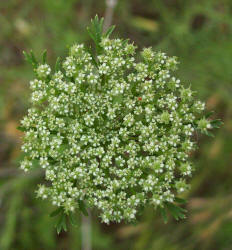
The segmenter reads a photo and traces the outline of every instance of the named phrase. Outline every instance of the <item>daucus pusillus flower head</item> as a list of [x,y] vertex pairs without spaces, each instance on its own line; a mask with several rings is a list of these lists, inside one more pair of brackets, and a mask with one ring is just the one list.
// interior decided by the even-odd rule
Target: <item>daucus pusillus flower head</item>
[[164,53],[148,48],[138,51],[134,44],[122,39],[110,39],[108,34],[100,36],[96,34],[97,55],[93,55],[83,44],[75,44],[70,48],[68,56],[52,71],[46,62],[39,64],[34,63],[36,78],[30,84],[32,92],[31,100],[32,106],[21,122],[21,127],[25,132],[22,149],[27,155],[21,164],[21,168],[26,171],[32,169],[35,165],[41,167],[45,173],[46,184],[41,184],[36,194],[43,199],[49,199],[53,205],[62,208],[67,213],[77,210],[82,206],[99,209],[102,222],[134,221],[139,210],[149,205],[159,208],[163,208],[168,204],[175,204],[177,196],[189,188],[188,180],[194,170],[189,160],[189,152],[194,149],[193,133],[197,129],[204,132],[211,128],[210,122],[202,114],[206,105],[195,99],[195,93],[189,88],[185,88],[178,78],[173,75],[178,63],[176,57],[169,57]]

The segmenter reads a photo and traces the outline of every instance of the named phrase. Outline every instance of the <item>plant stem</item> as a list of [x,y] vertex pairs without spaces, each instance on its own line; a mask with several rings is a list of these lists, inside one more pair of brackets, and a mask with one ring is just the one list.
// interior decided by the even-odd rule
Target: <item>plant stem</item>
[[117,0],[106,0],[106,9],[105,13],[104,22],[103,30],[105,33],[110,26],[111,26],[112,22],[113,15],[115,6],[116,6],[117,2]]
[[82,215],[82,221],[81,234],[82,240],[81,238],[82,242],[82,248],[80,249],[85,250],[90,250],[92,249],[91,242],[92,242],[91,239],[91,215],[89,209],[88,212],[89,215],[87,216]]

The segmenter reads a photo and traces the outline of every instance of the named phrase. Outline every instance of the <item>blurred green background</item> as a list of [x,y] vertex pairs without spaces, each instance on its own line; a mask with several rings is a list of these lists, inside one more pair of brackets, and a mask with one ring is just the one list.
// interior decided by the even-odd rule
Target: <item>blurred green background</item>
[[[187,220],[177,222],[170,218],[168,224],[163,224],[161,217],[153,210],[147,207],[137,225],[113,224],[107,226],[99,223],[96,212],[92,211],[92,249],[97,250],[111,249],[160,250],[198,249],[223,250],[232,249],[232,59],[232,0],[119,0],[114,10],[113,23],[117,25],[115,36],[129,38],[141,47],[150,46],[157,50],[164,50],[167,54],[179,56],[180,65],[177,74],[186,85],[190,84],[198,93],[199,98],[207,103],[207,109],[216,111],[215,118],[221,118],[225,124],[215,132],[215,138],[202,137],[198,138],[199,149],[191,156],[196,168],[191,184],[193,189],[185,196],[190,202],[185,206],[188,210]],[[43,178],[36,172],[25,174],[18,170],[18,163],[20,159],[20,139],[22,135],[16,128],[29,106],[29,80],[33,78],[32,68],[24,60],[22,51],[32,49],[38,57],[47,48],[49,63],[54,63],[57,56],[65,57],[67,48],[75,42],[88,42],[89,38],[86,32],[86,27],[95,15],[105,16],[106,0],[1,0],[0,5],[0,249],[25,250],[81,249],[81,218],[77,215],[80,226],[69,228],[69,232],[57,235],[54,227],[55,219],[49,217],[49,213],[54,209],[49,203],[35,198],[35,187]]]

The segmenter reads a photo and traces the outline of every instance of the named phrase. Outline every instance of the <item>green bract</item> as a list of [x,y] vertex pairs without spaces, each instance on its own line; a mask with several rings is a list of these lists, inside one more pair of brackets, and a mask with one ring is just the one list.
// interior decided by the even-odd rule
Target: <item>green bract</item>
[[21,168],[26,171],[38,165],[45,171],[46,184],[40,185],[37,194],[44,199],[49,199],[53,205],[60,207],[68,214],[85,206],[99,209],[102,221],[106,223],[124,220],[129,222],[135,220],[139,210],[149,205],[160,208],[169,208],[175,211],[175,203],[178,195],[188,189],[187,179],[191,176],[193,168],[188,159],[188,154],[194,148],[193,133],[197,129],[204,132],[211,127],[211,123],[201,115],[205,105],[199,101],[195,101],[194,94],[190,88],[184,88],[179,79],[175,78],[172,73],[177,67],[177,61],[175,57],[169,57],[164,53],[154,51],[150,48],[145,48],[140,52],[136,52],[136,46],[126,40],[118,39],[109,39],[109,33],[104,35],[95,30],[89,32],[95,41],[97,55],[93,55],[83,44],[76,44],[71,47],[68,55],[62,63],[57,63],[56,70],[52,70],[46,62],[38,65],[34,57],[27,54],[35,68],[36,79],[30,82],[32,107],[21,122],[25,135],[22,149],[27,155],[21,164]]

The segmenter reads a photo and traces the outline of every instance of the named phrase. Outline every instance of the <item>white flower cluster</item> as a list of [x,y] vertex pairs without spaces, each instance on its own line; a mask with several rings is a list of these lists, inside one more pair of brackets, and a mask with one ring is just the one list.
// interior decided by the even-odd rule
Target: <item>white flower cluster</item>
[[21,122],[25,132],[24,142],[22,148],[27,155],[25,159],[21,164],[21,168],[26,171],[38,165],[45,170],[46,184],[40,185],[37,195],[45,199],[50,199],[55,206],[62,207],[68,213],[79,208],[80,202],[88,207],[94,207],[99,210],[102,221],[106,223],[135,220],[137,212],[142,208],[150,204],[163,207],[166,202],[174,202],[176,196],[188,188],[187,179],[192,173],[193,169],[188,160],[188,154],[194,147],[192,135],[197,126],[203,131],[210,127],[209,122],[200,115],[204,108],[204,104],[198,101],[194,101],[194,93],[188,88],[184,88],[179,81],[170,73],[176,69],[177,62],[175,57],[168,57],[165,53],[155,52],[150,48],[145,48],[140,54],[140,61],[136,62],[136,47],[126,41],[118,39],[111,40],[105,37],[100,44],[100,52],[95,60],[82,44],[71,47],[69,55],[63,62],[63,67],[52,75],[50,67],[46,64],[41,65],[36,69],[37,79],[31,81],[32,99],[33,106]]

